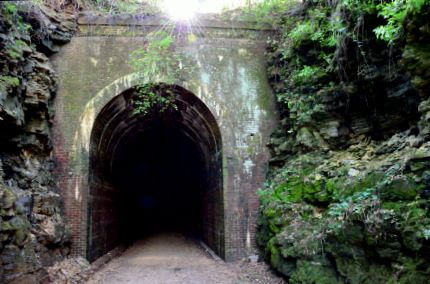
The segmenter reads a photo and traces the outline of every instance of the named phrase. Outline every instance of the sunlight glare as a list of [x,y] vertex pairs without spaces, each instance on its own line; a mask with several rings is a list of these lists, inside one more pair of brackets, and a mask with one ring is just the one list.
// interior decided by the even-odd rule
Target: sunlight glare
[[197,0],[184,0],[180,1],[176,0],[165,0],[163,3],[163,10],[167,12],[172,19],[176,21],[188,21],[192,19],[197,12],[199,5],[199,1]]
[[161,10],[167,13],[172,20],[177,21],[191,21],[197,14],[214,13],[221,13],[222,11],[246,6],[250,3],[257,3],[263,0],[254,0],[250,2],[247,0],[163,0],[160,4]]

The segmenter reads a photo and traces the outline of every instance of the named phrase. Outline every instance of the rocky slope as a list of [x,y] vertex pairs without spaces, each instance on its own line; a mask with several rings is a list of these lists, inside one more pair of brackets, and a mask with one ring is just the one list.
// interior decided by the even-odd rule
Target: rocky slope
[[271,170],[266,187],[260,191],[261,201],[258,240],[266,259],[292,283],[428,283],[430,279],[428,256],[430,252],[430,149],[429,130],[430,106],[429,102],[430,62],[429,6],[425,6],[420,12],[409,16],[406,21],[402,38],[392,45],[377,39],[373,30],[383,23],[376,6],[371,7],[367,1],[348,2],[351,6],[320,1],[304,1],[303,6],[290,12],[283,20],[279,34],[272,41],[272,47],[269,51],[269,73],[283,113],[281,126],[272,137],[272,151]]
[[58,46],[69,41],[75,28],[74,18],[62,16],[49,9],[42,10],[25,2],[0,2],[0,130],[1,134],[0,147],[0,283],[40,283],[47,279],[47,267],[67,256],[69,252],[68,244],[70,235],[63,217],[61,199],[57,191],[55,178],[52,174],[53,163],[51,157],[52,152],[51,137],[51,126],[53,115],[51,104],[56,92],[56,77],[47,57],[58,50]]

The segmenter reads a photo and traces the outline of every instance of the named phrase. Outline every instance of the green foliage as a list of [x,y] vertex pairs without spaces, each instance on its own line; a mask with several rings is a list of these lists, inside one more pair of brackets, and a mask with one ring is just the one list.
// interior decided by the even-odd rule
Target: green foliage
[[422,9],[429,9],[429,0],[393,0],[389,1],[385,1],[377,6],[380,15],[386,20],[386,24],[373,29],[377,37],[387,42],[391,45],[395,44],[401,37],[403,33],[403,27],[405,23],[405,20],[408,15],[412,16],[422,11]]
[[124,13],[150,13],[157,12],[159,3],[163,0],[144,0],[146,1],[138,0],[85,0],[82,2],[87,2],[91,4],[98,10],[102,12],[111,14]]
[[294,70],[290,76],[290,78],[292,82],[295,86],[301,86],[315,83],[325,75],[325,72],[318,66],[308,66],[304,65],[302,69],[298,69]]
[[309,122],[313,115],[324,111],[324,107],[321,103],[324,93],[330,93],[330,89],[335,89],[332,83],[336,76],[337,66],[335,60],[337,46],[346,35],[346,28],[344,22],[335,8],[324,2],[317,1],[313,2],[306,1],[297,18],[291,17],[286,18],[282,23],[279,37],[271,40],[270,42],[281,56],[280,64],[285,61],[285,66],[280,65],[275,68],[279,71],[279,89],[275,86],[278,100],[282,108],[288,111],[293,124],[305,124]]
[[9,21],[12,22],[18,33],[24,33],[30,30],[32,26],[26,23],[25,23],[20,15],[18,15],[18,8],[15,3],[11,2],[3,2],[4,7],[3,11],[4,11],[2,16]]
[[319,112],[323,112],[325,108],[324,105],[320,104],[319,101],[322,98],[315,93],[309,93],[305,95],[299,90],[294,90],[293,92],[287,91],[284,93],[279,93],[277,96],[278,102],[289,110],[290,114],[290,118],[294,120],[294,122],[298,123],[305,124],[311,120],[313,115]]
[[340,35],[345,32],[345,28],[343,22],[337,14],[324,5],[321,5],[307,10],[305,19],[298,21],[289,30],[284,33],[285,38],[284,39],[287,43],[287,48],[296,49],[302,45],[311,42],[319,45],[322,49],[327,48],[335,48]]
[[[355,194],[330,205],[327,211],[327,215],[330,221],[327,224],[327,233],[340,234],[346,227],[346,225],[354,220],[364,220],[379,211],[380,205],[380,200],[375,188],[367,188],[357,192]],[[375,227],[381,225],[372,220],[367,220],[369,226]],[[376,232],[378,231],[371,228]]]
[[[187,57],[182,53],[177,50],[174,44],[176,40],[175,36],[164,30],[158,30],[147,35],[144,47],[133,51],[130,56],[130,63],[133,68],[138,74],[142,82],[153,81],[154,83],[163,79],[163,85],[173,85],[181,80],[185,76],[189,76],[193,71],[192,65],[188,61]],[[134,101],[135,109],[135,114],[149,115],[155,107],[160,113],[169,110],[177,110],[177,106],[174,102],[173,94],[165,88],[156,88],[156,85],[152,83],[148,84],[142,83],[137,87],[138,94]]]
[[5,7],[5,10],[8,15],[16,15],[17,11],[18,11],[17,8],[16,4],[12,2],[6,2],[4,3]]
[[289,278],[289,283],[294,284],[310,283],[327,284],[331,284],[342,283],[338,278],[334,269],[327,269],[327,264],[328,260],[324,260],[322,257],[322,260],[316,261],[297,261],[297,269],[292,274],[290,280]]
[[13,38],[7,46],[7,48],[6,52],[10,57],[12,59],[18,60],[22,60],[24,59],[23,55],[24,56],[23,52],[25,48],[28,48],[28,44],[23,41],[18,39]]
[[155,113],[153,112],[162,113],[168,111],[175,111],[179,109],[175,103],[174,93],[167,87],[154,84],[147,84],[143,85],[139,85],[137,88],[137,96],[134,100],[134,115],[142,115],[146,116]]
[[0,78],[0,92],[5,92],[11,88],[18,87],[20,84],[20,82],[18,78],[10,76],[5,76],[1,75]]
[[294,0],[259,0],[255,1],[249,0],[247,6],[244,7],[244,19],[257,22],[257,24],[266,24],[277,25],[281,22],[280,15],[285,13],[295,5],[297,5],[298,2]]
[[302,42],[311,38],[311,36],[315,39],[320,36],[320,32],[315,32],[316,28],[317,28],[313,22],[309,21],[305,21],[303,22],[298,22],[296,26],[288,35],[291,39],[293,48],[294,47],[299,47]]
[[169,84],[173,84],[179,77],[183,66],[184,56],[180,53],[176,51],[173,45],[175,38],[170,34],[162,30],[160,31],[153,32],[146,36],[146,42],[144,47],[133,51],[130,56],[130,63],[136,72],[137,71],[142,78],[155,78],[158,76],[163,75],[166,79],[165,83]]
[[[324,105],[324,101],[332,101],[326,96],[335,97],[348,101],[352,99],[350,90],[344,89],[344,82],[351,82],[358,87],[352,92],[369,94],[369,100],[376,82],[371,82],[378,76],[382,76],[376,71],[382,64],[367,55],[377,44],[380,49],[388,46],[383,42],[377,41],[377,37],[386,39],[390,44],[398,41],[398,25],[376,26],[381,22],[378,18],[378,12],[391,23],[404,22],[405,17],[428,7],[425,0],[395,0],[402,5],[385,2],[361,0],[347,0],[331,2],[315,0],[305,2],[294,10],[294,16],[288,14],[280,20],[279,35],[269,42],[274,50],[270,74],[275,74],[273,84],[282,111],[289,116],[292,133],[311,122],[313,118],[323,116],[328,110]],[[396,60],[391,70],[400,70],[400,65]],[[394,60],[388,55],[383,55],[382,60]],[[392,16],[399,11],[400,16]],[[404,8],[405,5],[413,8]],[[387,8],[396,6],[400,8]],[[373,33],[374,28],[377,33]]]

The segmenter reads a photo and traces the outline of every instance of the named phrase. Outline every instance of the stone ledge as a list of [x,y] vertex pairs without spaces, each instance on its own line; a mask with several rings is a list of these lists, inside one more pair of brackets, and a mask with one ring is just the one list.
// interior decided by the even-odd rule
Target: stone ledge
[[[130,14],[104,15],[93,12],[86,12],[78,15],[78,25],[101,26],[126,26],[130,27],[141,26],[149,26],[147,27],[156,26],[164,26],[171,21],[169,18],[163,15],[146,15],[142,14],[134,15]],[[185,24],[178,24],[176,25],[198,28],[238,29],[241,30],[268,31],[272,31],[274,30],[272,26],[265,24],[259,24],[256,22],[237,20],[220,20],[213,16],[207,15],[199,15],[199,19]]]
[[[183,40],[178,41],[176,44],[188,46],[199,44],[204,44],[213,46],[236,47],[238,46],[251,48],[256,47],[260,48],[266,46],[268,37],[270,36],[270,33],[266,31],[240,30],[230,30],[214,28],[210,28],[203,31],[196,31],[192,34],[196,36],[196,40],[192,44]],[[137,27],[117,26],[84,26],[80,25],[78,31],[75,37],[89,37],[93,38],[102,37],[121,37],[140,38],[144,38],[151,32],[157,30],[156,26],[141,28]],[[190,32],[181,34],[178,38],[185,39]]]

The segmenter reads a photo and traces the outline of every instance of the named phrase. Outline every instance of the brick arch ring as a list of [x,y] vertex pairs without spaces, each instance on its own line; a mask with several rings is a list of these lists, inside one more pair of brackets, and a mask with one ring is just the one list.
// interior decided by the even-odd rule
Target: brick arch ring
[[[164,77],[142,80],[135,72],[118,79],[98,92],[86,105],[80,120],[80,124],[74,138],[71,156],[71,166],[76,177],[67,189],[73,192],[73,198],[65,202],[66,215],[70,218],[78,218],[71,223],[72,237],[72,254],[83,256],[92,261],[105,254],[120,244],[118,240],[109,240],[111,232],[101,229],[98,223],[104,221],[97,215],[95,207],[100,208],[102,204],[95,204],[94,186],[92,181],[99,178],[94,166],[90,161],[99,158],[105,153],[113,150],[106,145],[112,145],[120,143],[120,137],[124,137],[126,127],[120,127],[118,122],[111,118],[121,116],[132,123],[125,99],[126,94],[131,91],[139,84],[151,83],[162,84]],[[204,241],[220,256],[224,258],[225,254],[224,194],[223,157],[221,133],[218,126],[216,112],[210,109],[210,103],[203,101],[199,87],[187,82],[183,82],[179,84],[171,85],[174,90],[175,100],[180,103],[181,123],[187,135],[192,136],[206,155],[207,165],[211,173],[211,187],[207,192],[205,208],[205,222]]]

